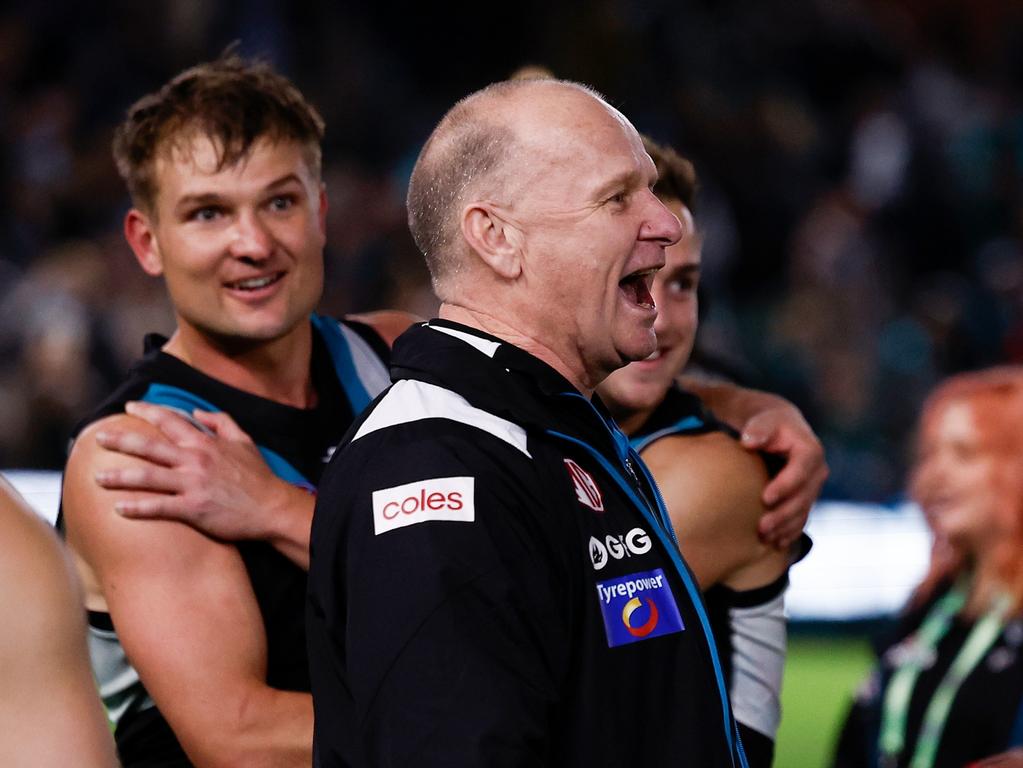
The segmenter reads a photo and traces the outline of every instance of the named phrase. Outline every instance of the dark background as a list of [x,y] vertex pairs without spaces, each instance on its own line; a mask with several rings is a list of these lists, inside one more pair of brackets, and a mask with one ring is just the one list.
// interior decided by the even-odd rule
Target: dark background
[[70,425],[122,375],[146,331],[173,327],[161,285],[141,274],[119,232],[128,201],[109,155],[111,132],[131,102],[189,65],[214,57],[231,41],[240,40],[242,54],[266,57],[297,83],[328,120],[324,173],[330,198],[325,311],[340,312],[394,306],[429,315],[436,306],[404,222],[404,187],[419,146],[454,100],[529,63],[597,87],[643,131],[691,156],[703,181],[696,219],[705,232],[706,313],[699,343],[703,357],[745,383],[781,392],[801,406],[826,443],[832,474],[826,494],[837,499],[886,500],[901,490],[918,404],[933,383],[949,372],[1023,359],[1023,102],[1023,3],[1003,1],[738,0],[427,5],[412,15],[406,2],[170,1],[87,3],[0,4],[0,467],[61,467]]

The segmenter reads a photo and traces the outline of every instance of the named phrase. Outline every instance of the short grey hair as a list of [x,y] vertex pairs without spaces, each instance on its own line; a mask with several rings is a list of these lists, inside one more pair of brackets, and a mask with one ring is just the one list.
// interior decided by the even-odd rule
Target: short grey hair
[[442,118],[422,149],[411,174],[407,198],[408,224],[415,243],[424,256],[430,272],[435,292],[445,301],[443,283],[464,264],[458,246],[459,212],[471,195],[499,194],[505,183],[510,160],[518,153],[519,141],[513,129],[497,121],[482,108],[485,103],[508,97],[542,82],[554,83],[578,89],[603,100],[601,96],[587,86],[568,81],[514,80],[494,83],[460,100]]

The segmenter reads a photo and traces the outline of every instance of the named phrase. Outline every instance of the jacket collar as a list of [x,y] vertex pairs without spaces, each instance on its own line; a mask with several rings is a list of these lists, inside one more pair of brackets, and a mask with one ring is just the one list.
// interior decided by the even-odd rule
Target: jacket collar
[[524,350],[478,329],[445,320],[436,319],[412,327],[395,342],[392,359],[391,376],[394,381],[408,378],[427,381],[457,392],[473,405],[526,427],[542,431],[553,428],[572,433],[607,452],[615,454],[610,415],[598,396],[588,400],[551,366]]

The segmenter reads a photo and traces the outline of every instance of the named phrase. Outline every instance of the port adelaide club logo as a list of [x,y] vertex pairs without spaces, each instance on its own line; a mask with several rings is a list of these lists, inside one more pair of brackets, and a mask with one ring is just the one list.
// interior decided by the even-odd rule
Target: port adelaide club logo
[[564,462],[575,489],[577,500],[595,512],[604,512],[603,496],[592,475],[571,459],[565,458]]

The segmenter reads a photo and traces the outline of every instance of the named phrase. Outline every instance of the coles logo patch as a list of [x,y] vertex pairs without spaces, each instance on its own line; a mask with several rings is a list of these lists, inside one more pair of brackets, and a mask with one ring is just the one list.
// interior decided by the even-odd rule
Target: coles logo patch
[[604,512],[604,507],[602,494],[592,475],[571,459],[565,458],[564,462],[574,486],[578,501],[596,512]]
[[609,647],[614,647],[685,630],[675,599],[662,569],[636,573],[596,584]]
[[379,535],[395,529],[428,521],[451,521],[474,522],[474,477],[448,477],[430,479],[374,491],[372,497],[375,535]]

